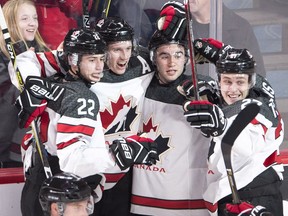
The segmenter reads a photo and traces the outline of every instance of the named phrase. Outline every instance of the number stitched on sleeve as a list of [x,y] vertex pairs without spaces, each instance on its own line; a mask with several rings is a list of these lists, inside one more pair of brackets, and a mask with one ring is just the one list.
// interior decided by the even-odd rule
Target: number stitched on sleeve
[[95,108],[95,101],[91,99],[86,100],[85,98],[78,98],[77,102],[81,104],[77,111],[78,111],[78,115],[86,115],[88,114],[94,117],[95,116],[93,112],[93,111]]

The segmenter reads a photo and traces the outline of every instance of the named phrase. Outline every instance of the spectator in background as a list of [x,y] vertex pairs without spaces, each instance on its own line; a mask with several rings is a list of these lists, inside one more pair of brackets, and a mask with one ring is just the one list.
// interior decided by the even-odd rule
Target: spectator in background
[[[59,0],[36,0],[35,2],[39,19],[39,31],[43,37],[44,40],[50,49],[56,49],[63,40],[66,34],[70,29],[78,27],[82,27],[83,23],[82,15],[83,15],[82,1],[68,0],[63,1]],[[88,6],[88,10],[91,17],[100,18],[104,1],[100,1],[100,3],[90,0]],[[118,3],[119,0],[112,0],[110,4],[109,14],[115,14]]]
[[[1,118],[0,129],[0,157],[1,167],[21,166],[20,147],[21,140],[26,130],[20,130],[18,127],[18,116],[17,118],[18,111],[13,105],[15,100],[19,93],[15,86],[12,85],[10,79],[8,71],[8,64],[10,60],[10,56],[6,47],[3,35],[1,30],[0,35],[0,47],[1,51],[0,56],[0,61],[1,65],[0,72],[0,114]],[[3,11],[11,38],[12,43],[22,41],[22,43],[17,43],[22,45],[21,49],[25,50],[32,47],[36,51],[44,51],[48,49],[38,31],[38,22],[36,9],[33,1],[27,0],[10,0],[5,3],[3,7]]]
[[[38,16],[38,20],[40,24],[39,27],[39,31],[43,37],[47,45],[51,49],[56,49],[63,40],[65,36],[69,29],[76,28],[78,26],[76,16],[82,16],[82,5],[82,1],[76,1],[70,2],[72,1],[46,0],[36,0],[35,2],[37,10]],[[74,11],[71,10],[74,9]]]
[[[56,49],[63,40],[65,36],[69,29],[77,27],[77,19],[75,19],[76,15],[82,16],[82,1],[73,1],[67,0],[69,1],[51,0],[34,0],[38,16],[38,22],[39,24],[38,29],[41,35],[47,46],[51,49]],[[8,1],[6,0],[1,0],[0,2],[2,6]]]
[[[140,45],[147,46],[148,42],[156,28],[155,24],[159,16],[160,10],[163,5],[167,1],[161,0],[156,1],[138,0],[122,0],[119,6],[119,16],[128,22],[135,30],[135,36],[139,38]],[[265,77],[266,75],[263,59],[260,50],[258,42],[251,26],[248,21],[238,15],[232,10],[228,8],[223,4],[223,36],[222,40],[225,44],[229,44],[234,47],[249,47],[250,52],[254,57],[257,63],[257,67],[256,72]],[[193,22],[194,38],[205,38],[209,37],[210,13],[210,0],[190,0],[190,6]],[[203,65],[197,65],[197,71],[201,74],[208,75],[208,63]],[[186,73],[190,74],[190,70],[186,70]],[[177,0],[174,2],[182,2],[184,1]]]
[[118,10],[119,16],[129,23],[134,29],[136,37],[140,45],[147,47],[148,43],[153,33],[156,29],[155,24],[159,16],[160,10],[164,3],[168,1],[160,0],[155,1],[147,0],[122,0]]
[[[228,8],[224,4],[222,9],[223,13],[222,21],[223,19],[222,28],[222,41],[226,44],[228,44],[234,47],[249,47],[249,50],[254,57],[257,63],[256,72],[257,73],[265,77],[266,73],[264,66],[263,58],[261,53],[257,39],[249,22],[245,19],[236,14],[234,11]],[[193,28],[194,38],[205,38],[209,37],[210,13],[210,0],[194,0],[190,2],[190,10],[192,15],[193,23]],[[208,72],[208,67],[204,65],[199,65],[198,68],[199,73],[204,74]]]

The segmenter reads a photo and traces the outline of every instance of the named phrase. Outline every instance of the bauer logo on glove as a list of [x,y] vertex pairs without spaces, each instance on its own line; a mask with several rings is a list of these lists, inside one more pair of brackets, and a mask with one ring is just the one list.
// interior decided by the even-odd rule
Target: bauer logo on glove
[[121,170],[125,170],[126,169],[134,164],[142,164],[149,165],[156,164],[156,160],[158,160],[158,157],[157,144],[151,139],[135,135],[133,136],[127,137],[126,139],[122,137],[115,140],[113,142],[110,146],[110,149],[114,157],[117,164],[120,168]]
[[48,81],[43,78],[35,76],[28,76],[26,79],[25,87],[29,92],[31,95],[37,98],[42,99],[55,101],[60,98],[64,91],[64,88],[63,88]]

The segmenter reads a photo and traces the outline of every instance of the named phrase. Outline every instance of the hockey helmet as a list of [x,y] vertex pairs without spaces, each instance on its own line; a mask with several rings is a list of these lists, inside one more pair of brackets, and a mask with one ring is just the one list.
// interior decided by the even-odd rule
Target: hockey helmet
[[155,53],[158,47],[162,46],[160,45],[171,44],[178,44],[183,46],[185,51],[185,56],[189,57],[188,50],[188,41],[186,40],[186,36],[185,38],[174,40],[176,39],[171,39],[164,34],[163,31],[159,30],[156,30],[153,34],[149,42],[148,47],[148,48],[150,52],[150,58],[152,62],[155,62]]
[[[82,179],[78,176],[70,173],[63,172],[45,180],[42,185],[39,194],[39,200],[42,208],[44,212],[50,212],[50,207],[51,203],[65,203],[82,201],[88,199],[93,200],[92,191],[88,184]],[[94,202],[90,203],[93,206],[87,206],[87,211],[91,214],[93,211]]]
[[176,39],[171,39],[164,34],[163,31],[159,30],[156,30],[153,34],[150,40],[148,45],[148,49],[151,51],[156,49],[160,46],[166,44],[178,44],[184,46],[185,50],[187,50],[188,43],[186,37],[184,37],[180,39],[174,40]]
[[106,43],[112,42],[123,41],[131,41],[133,42],[134,31],[132,27],[124,20],[119,17],[106,17],[108,18],[98,20],[95,29],[97,31],[101,34]]
[[219,60],[216,62],[216,66],[219,77],[220,77],[220,74],[225,74],[223,73],[230,74],[245,74],[249,75],[249,81],[251,85],[251,87],[254,86],[256,78],[256,74],[255,69],[256,64],[251,53],[246,49],[240,49],[232,48],[227,50],[224,54],[220,56]]
[[65,54],[70,54],[74,53],[81,54],[104,54],[106,50],[106,44],[105,42],[99,33],[88,29],[71,29],[67,34],[65,37],[64,42],[64,50],[63,50]]

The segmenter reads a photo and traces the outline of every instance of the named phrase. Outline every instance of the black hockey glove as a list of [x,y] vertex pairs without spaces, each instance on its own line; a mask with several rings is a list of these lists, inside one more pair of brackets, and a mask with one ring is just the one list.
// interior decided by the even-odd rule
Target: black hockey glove
[[157,26],[158,30],[163,30],[163,33],[171,39],[176,40],[182,39],[187,36],[186,35],[187,23],[186,25],[185,9],[183,4],[179,2],[173,1],[169,1],[162,6],[160,13],[160,17],[157,22]]
[[228,216],[267,216],[273,216],[273,214],[267,211],[268,210],[264,207],[259,205],[255,207],[251,204],[247,202],[242,202],[239,204],[226,204],[225,215]]
[[24,89],[24,90],[18,97],[16,101],[15,106],[20,110],[18,114],[19,120],[19,127],[22,128],[28,128],[31,123],[34,120],[42,114],[45,109],[47,105],[47,100],[38,98],[29,93],[28,90]]
[[111,150],[115,158],[117,165],[121,168],[119,169],[124,170],[126,169],[134,164],[142,164],[149,165],[156,164],[156,160],[158,159],[157,145],[152,139],[139,136],[136,135],[128,137],[126,139],[121,137],[113,141],[113,142],[110,146],[110,150]]
[[[198,88],[199,96],[200,96],[202,100],[207,100],[212,103],[214,104],[218,104],[220,96],[216,81],[214,80],[207,81],[201,80],[202,81],[198,81]],[[188,79],[190,80],[185,80],[181,85],[177,87],[177,90],[189,100],[191,101],[195,99],[194,92],[194,86],[192,80]]]
[[193,101],[185,104],[184,105],[184,111],[185,109],[184,115],[191,126],[195,128],[200,129],[204,136],[208,137],[213,136],[218,136],[222,134],[225,130],[227,124],[227,120],[224,115],[222,111],[218,106],[213,104],[208,101]]
[[212,63],[216,64],[216,62],[222,54],[223,54],[228,50],[232,48],[232,46],[228,45],[226,45],[223,43],[219,41],[212,38],[199,38],[201,39],[196,39],[194,40],[195,58],[196,63],[212,62]]
[[48,81],[44,78],[43,78],[36,76],[29,76],[26,78],[25,85],[25,89],[28,90],[31,95],[37,98],[52,101],[50,100],[55,101],[60,98],[63,94],[64,90],[65,89],[55,84]]
[[64,89],[58,85],[52,84],[43,78],[35,76],[27,76],[25,84],[25,88],[24,90],[17,99],[15,105],[20,110],[18,114],[19,120],[19,128],[27,128],[31,123],[34,120],[41,116],[47,105],[47,101],[55,101],[63,95]]

